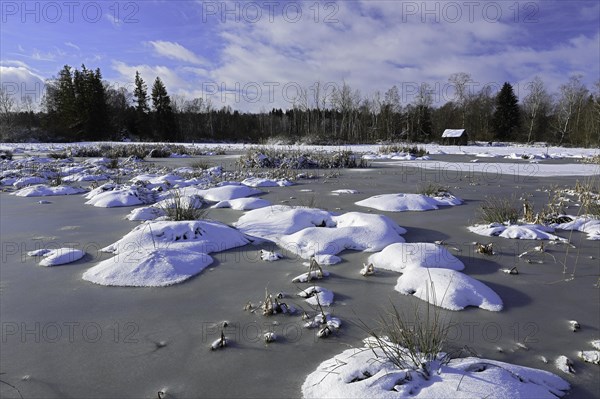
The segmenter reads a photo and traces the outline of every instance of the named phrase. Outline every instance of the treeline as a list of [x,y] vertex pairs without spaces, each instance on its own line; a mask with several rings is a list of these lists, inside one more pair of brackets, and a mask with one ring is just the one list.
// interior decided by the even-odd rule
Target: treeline
[[56,77],[47,81],[41,111],[35,112],[31,98],[22,98],[19,104],[3,90],[0,96],[1,141],[25,141],[34,139],[46,141],[85,141],[118,140],[183,142],[200,141],[225,142],[261,142],[270,139],[292,142],[323,143],[370,143],[380,141],[399,141],[422,142],[438,141],[445,128],[466,128],[471,140],[533,142],[539,141],[565,145],[600,146],[600,81],[590,90],[582,82],[582,76],[573,76],[560,86],[557,93],[549,93],[541,79],[537,77],[525,87],[526,94],[520,103],[511,84],[505,83],[496,93],[490,85],[474,91],[475,84],[469,74],[459,73],[450,76],[447,83],[454,93],[452,99],[439,107],[434,106],[434,90],[427,82],[414,87],[409,100],[395,85],[384,93],[376,92],[366,97],[345,83],[335,87],[316,84],[309,89],[300,89],[292,107],[256,113],[242,113],[227,106],[218,108],[203,98],[188,99],[170,96],[160,77],[156,77],[149,91],[146,83],[136,71],[133,93],[104,81],[100,69],[90,70],[83,65],[80,70],[65,66]]

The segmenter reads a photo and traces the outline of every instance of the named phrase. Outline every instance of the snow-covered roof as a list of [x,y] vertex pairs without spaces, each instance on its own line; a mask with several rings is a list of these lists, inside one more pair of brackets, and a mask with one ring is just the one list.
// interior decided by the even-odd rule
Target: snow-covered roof
[[447,129],[443,132],[442,137],[443,138],[452,138],[461,137],[465,131],[465,129]]

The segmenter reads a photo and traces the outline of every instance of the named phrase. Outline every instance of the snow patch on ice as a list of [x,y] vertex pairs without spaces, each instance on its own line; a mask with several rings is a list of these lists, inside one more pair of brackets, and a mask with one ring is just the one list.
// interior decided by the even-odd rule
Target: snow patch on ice
[[432,243],[396,243],[388,246],[382,251],[372,255],[368,259],[368,263],[372,263],[376,268],[380,268],[397,272],[404,272],[410,269],[419,268],[444,268],[459,271],[464,269],[464,264],[443,247]]
[[258,198],[239,198],[237,199],[221,201],[211,207],[214,208],[230,208],[235,210],[239,210],[243,211],[248,210],[252,210],[267,207],[273,204],[269,201],[264,199]]
[[496,236],[513,239],[538,240],[552,240],[565,242],[565,239],[550,233],[556,231],[552,227],[536,224],[510,225],[506,225],[498,223],[492,223],[490,224],[486,224],[470,226],[469,225],[468,230],[476,234],[484,236]]
[[414,295],[437,306],[452,310],[461,310],[468,306],[474,306],[491,311],[500,311],[503,307],[503,302],[496,292],[483,283],[455,270],[432,268],[413,268],[398,279],[395,289],[404,295]]
[[83,258],[85,252],[77,249],[67,248],[60,248],[51,250],[45,249],[41,249],[37,251],[34,251],[27,253],[31,256],[42,256],[45,258],[38,264],[41,266],[54,266],[71,263]]
[[83,274],[82,279],[98,284],[109,286],[125,286],[152,287],[167,286],[180,283],[199,273],[213,262],[212,257],[206,254],[179,248],[175,249],[167,248],[149,250],[145,249],[139,250],[133,250],[103,261],[91,268]]
[[13,193],[15,196],[26,197],[56,196],[65,195],[72,195],[79,194],[88,191],[80,187],[62,186],[35,185],[23,188]]
[[361,201],[355,202],[356,205],[373,208],[379,210],[392,212],[413,211],[422,211],[439,209],[440,206],[450,206],[459,205],[463,202],[458,198],[451,195],[435,197],[432,197],[420,194],[409,194],[400,193],[396,194],[386,194],[373,196]]

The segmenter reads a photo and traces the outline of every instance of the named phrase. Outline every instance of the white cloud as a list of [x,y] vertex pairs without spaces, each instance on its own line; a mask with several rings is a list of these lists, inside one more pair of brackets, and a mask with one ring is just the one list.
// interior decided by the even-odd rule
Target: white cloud
[[178,43],[174,42],[166,41],[162,41],[151,41],[147,42],[153,49],[156,55],[165,57],[176,60],[187,62],[193,64],[206,64],[206,61],[201,58],[189,50]]
[[80,48],[80,47],[73,43],[69,41],[68,41],[64,43],[66,45],[64,46],[70,47],[78,51],[82,50]]
[[133,91],[133,84],[135,77],[136,71],[138,71],[148,87],[149,93],[156,77],[160,77],[167,89],[169,93],[177,89],[186,85],[186,81],[175,71],[165,66],[153,66],[145,64],[135,65],[129,65],[121,61],[115,61],[112,62],[112,69],[116,71],[119,75],[120,84],[124,85],[131,91]]
[[[486,84],[501,84],[505,81],[516,83],[539,74],[553,90],[573,72],[584,71],[589,80],[597,79],[599,60],[597,48],[600,36],[580,36],[564,39],[542,49],[524,48],[515,44],[528,34],[525,24],[515,23],[509,18],[499,22],[490,22],[479,15],[470,22],[466,16],[458,23],[443,21],[435,25],[417,18],[405,20],[398,6],[392,2],[338,3],[335,16],[339,23],[323,23],[324,12],[318,21],[306,6],[304,19],[293,23],[277,14],[271,23],[265,16],[258,23],[248,24],[225,21],[219,25],[223,45],[218,66],[210,71],[210,77],[216,84],[225,84],[228,91],[255,82],[260,85],[279,83],[274,103],[269,103],[264,89],[261,103],[251,104],[226,102],[237,108],[257,110],[263,107],[291,107],[280,87],[295,82],[308,89],[317,81],[341,83],[343,79],[365,96],[379,90],[383,92],[393,85],[410,87],[422,82],[427,82],[441,89],[448,83],[448,77],[454,72],[469,72],[480,87]],[[440,97],[441,103],[449,99]]]
[[7,61],[6,64],[11,63],[20,66],[0,66],[0,86],[18,102],[25,96],[30,96],[35,104],[40,102],[43,96],[45,88],[44,78],[35,73],[23,63],[18,61]]

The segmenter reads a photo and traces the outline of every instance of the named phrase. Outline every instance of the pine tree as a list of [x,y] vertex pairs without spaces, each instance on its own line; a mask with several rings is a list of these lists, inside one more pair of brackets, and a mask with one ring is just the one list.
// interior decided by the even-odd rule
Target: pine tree
[[147,85],[141,77],[138,71],[136,71],[135,80],[135,88],[133,93],[135,100],[135,111],[136,115],[135,120],[135,133],[141,137],[147,137],[149,134],[149,120],[148,115],[149,111],[147,91]]
[[174,114],[172,109],[170,96],[168,94],[165,86],[159,77],[157,77],[153,85],[151,95],[155,118],[155,138],[160,139],[165,139],[174,137],[175,131]]
[[496,139],[502,141],[510,140],[515,134],[520,124],[520,110],[518,104],[518,100],[511,85],[506,81],[496,97],[496,106],[492,120],[494,134]]
[[148,102],[147,91],[147,87],[144,81],[141,77],[138,71],[136,71],[135,79],[135,83],[134,96],[136,105],[136,109],[138,113],[146,113],[149,111]]

